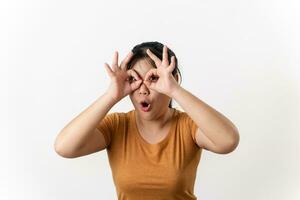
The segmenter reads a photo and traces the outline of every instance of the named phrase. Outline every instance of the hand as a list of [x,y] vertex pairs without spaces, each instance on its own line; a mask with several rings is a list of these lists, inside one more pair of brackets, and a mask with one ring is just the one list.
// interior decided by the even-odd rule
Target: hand
[[[112,64],[112,70],[110,67],[107,63],[104,64],[107,72],[111,79],[111,82],[107,92],[111,97],[117,101],[121,100],[121,99],[129,94],[138,88],[142,82],[142,80],[138,75],[133,69],[127,70],[127,65],[131,58],[132,58],[133,54],[130,50],[129,54],[126,57],[121,63],[119,67],[118,64],[118,53],[119,52],[115,51]],[[132,81],[132,77],[136,79],[136,81]]]
[[[173,55],[171,58],[171,62],[169,66],[168,57],[167,47],[168,46],[164,45],[163,50],[163,56],[162,61],[154,54],[148,49],[146,51],[150,58],[154,61],[157,68],[149,70],[145,76],[145,80],[144,81],[145,85],[149,88],[157,91],[166,95],[171,96],[172,92],[179,86],[177,82],[172,74],[172,72],[175,68],[175,58]],[[153,76],[155,79],[155,81],[150,80]]]

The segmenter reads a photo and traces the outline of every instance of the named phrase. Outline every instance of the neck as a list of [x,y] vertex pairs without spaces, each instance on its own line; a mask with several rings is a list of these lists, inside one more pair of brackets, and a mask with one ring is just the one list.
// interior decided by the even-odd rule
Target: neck
[[144,119],[138,116],[136,116],[136,121],[140,126],[141,127],[145,128],[149,130],[156,130],[164,127],[170,120],[173,114],[174,111],[175,113],[175,109],[173,108],[169,108],[169,107],[166,109],[159,115],[155,118],[150,120]]

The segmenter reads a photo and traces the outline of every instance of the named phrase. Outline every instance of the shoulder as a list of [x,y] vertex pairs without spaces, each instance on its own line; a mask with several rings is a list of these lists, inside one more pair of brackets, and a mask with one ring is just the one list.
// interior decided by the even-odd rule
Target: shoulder
[[181,109],[179,108],[175,108],[176,116],[176,118],[177,116],[179,121],[185,123],[183,122],[187,122],[186,121],[191,119],[187,113]]
[[114,121],[119,120],[119,118],[124,114],[121,112],[110,112],[105,115],[105,119]]
[[133,121],[134,114],[134,110],[129,110],[131,111],[123,112],[111,112],[107,114],[106,113],[105,120],[106,121],[110,121],[114,123],[115,124],[124,124],[129,123],[132,119]]
[[126,113],[122,112],[111,112],[107,113],[101,122],[101,124],[104,123],[102,124],[107,124],[115,127],[122,123],[126,117]]
[[131,119],[132,121],[133,114],[133,110],[129,110],[131,111],[123,112],[112,112],[106,115],[113,120],[118,124],[123,124],[121,125],[127,124]]
[[181,109],[179,108],[173,108],[175,109],[175,113],[174,117],[176,122],[179,127],[183,127],[183,128],[189,125],[190,125],[190,121],[191,119],[188,114]]
[[177,122],[177,130],[181,133],[183,137],[181,138],[185,138],[187,143],[190,144],[192,145],[190,146],[198,147],[197,140],[197,134],[198,126],[186,112],[182,110],[177,110],[178,121]]

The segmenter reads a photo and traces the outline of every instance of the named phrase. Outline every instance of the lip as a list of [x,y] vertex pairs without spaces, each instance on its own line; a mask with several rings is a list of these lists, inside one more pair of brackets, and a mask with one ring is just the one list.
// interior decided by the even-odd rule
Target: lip
[[140,109],[145,112],[149,112],[151,109],[151,105],[149,102],[148,107],[143,107],[141,103],[138,105],[140,105]]

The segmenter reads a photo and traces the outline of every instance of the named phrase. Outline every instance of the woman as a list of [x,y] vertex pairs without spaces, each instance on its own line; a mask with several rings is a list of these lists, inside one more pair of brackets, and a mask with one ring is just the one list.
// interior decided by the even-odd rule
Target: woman
[[[167,46],[157,42],[145,42],[134,47],[124,60],[118,65],[118,52],[115,52],[111,68],[106,62],[104,67],[111,79],[111,83],[107,91],[89,107],[81,113],[67,125],[63,129],[57,137],[55,144],[56,153],[67,158],[73,158],[97,152],[106,148],[118,197],[120,199],[138,200],[143,199],[185,199],[197,199],[194,193],[194,185],[197,168],[203,148],[212,152],[223,154],[231,152],[236,148],[239,142],[239,132],[232,122],[223,115],[180,86],[178,82],[179,72],[175,55]],[[116,112],[108,114],[108,112],[113,106],[128,94],[135,109],[128,112]],[[184,112],[171,107],[173,98],[182,108]]]

